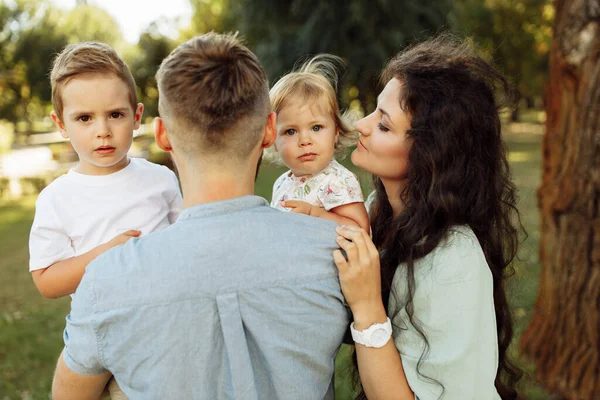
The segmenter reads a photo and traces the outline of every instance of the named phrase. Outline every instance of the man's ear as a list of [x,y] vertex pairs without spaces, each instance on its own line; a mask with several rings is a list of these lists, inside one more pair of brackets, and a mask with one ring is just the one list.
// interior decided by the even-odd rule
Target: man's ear
[[273,112],[268,115],[268,117],[262,141],[262,148],[264,149],[269,147],[274,144],[277,135],[276,126],[276,113]]
[[166,128],[163,121],[160,117],[156,117],[154,120],[155,140],[158,147],[162,150],[168,152],[172,152],[172,147],[169,139],[167,133]]
[[61,120],[57,114],[53,109],[50,113],[51,118],[54,123],[59,130],[62,137],[66,139],[68,139],[69,138],[63,122]]
[[136,130],[140,128],[142,115],[143,115],[144,107],[143,103],[138,103],[138,104],[135,111],[134,120],[134,130]]

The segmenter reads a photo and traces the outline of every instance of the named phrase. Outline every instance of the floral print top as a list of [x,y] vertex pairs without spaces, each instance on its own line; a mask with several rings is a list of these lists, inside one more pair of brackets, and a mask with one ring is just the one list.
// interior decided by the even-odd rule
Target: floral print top
[[283,207],[283,202],[287,200],[300,200],[325,209],[327,211],[339,206],[357,202],[363,202],[363,198],[360,184],[356,176],[350,171],[333,159],[330,164],[323,170],[316,175],[297,177],[290,171],[286,172],[277,179],[274,184],[271,206],[280,210],[289,211],[288,208]]

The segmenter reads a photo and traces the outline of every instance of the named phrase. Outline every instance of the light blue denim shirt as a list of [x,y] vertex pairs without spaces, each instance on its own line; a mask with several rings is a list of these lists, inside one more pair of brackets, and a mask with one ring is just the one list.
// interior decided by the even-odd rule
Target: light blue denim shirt
[[337,248],[334,222],[272,209],[264,199],[256,196],[245,197],[191,207],[183,211],[176,223],[162,231],[132,240],[101,255],[89,265],[74,298],[64,333],[64,358],[68,368],[81,375],[96,375],[110,370],[128,399],[333,399],[334,360],[349,322],[350,315],[341,292],[336,268],[332,260],[332,251]]

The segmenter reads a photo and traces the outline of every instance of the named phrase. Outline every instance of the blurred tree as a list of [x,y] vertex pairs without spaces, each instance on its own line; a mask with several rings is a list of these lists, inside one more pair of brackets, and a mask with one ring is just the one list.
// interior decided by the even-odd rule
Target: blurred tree
[[158,115],[158,94],[157,85],[155,77],[156,72],[162,61],[171,51],[175,46],[175,42],[171,39],[161,34],[156,23],[151,23],[145,31],[141,34],[137,45],[134,52],[125,56],[125,58],[133,73],[139,92],[139,100],[144,103],[145,107],[144,115],[147,117],[154,117]]
[[122,35],[118,24],[112,16],[105,10],[97,6],[89,5],[85,2],[80,2],[77,7],[73,8],[66,16],[62,22],[61,30],[67,36],[70,43],[82,41],[96,41],[105,43],[114,48],[120,47],[122,40]]
[[538,192],[541,211],[541,247],[540,254],[542,269],[539,292],[531,323],[520,339],[524,353],[535,360],[538,380],[551,391],[566,399],[600,399],[600,70],[600,6],[597,0],[557,0],[553,40],[550,52],[549,82],[546,94],[547,130],[543,143],[543,180]]
[[347,61],[347,70],[342,82],[341,100],[346,105],[356,98],[367,110],[374,106],[378,75],[386,60],[413,40],[436,33],[446,22],[446,16],[451,8],[451,0],[403,0],[399,1],[385,0],[372,1],[364,0],[334,0],[325,2],[317,0],[286,0],[282,1],[264,0],[243,0],[235,2],[212,0],[196,0],[194,20],[205,21],[215,21],[211,18],[206,19],[200,11],[208,7],[212,10],[225,10],[227,14],[221,16],[218,27],[224,30],[238,30],[259,57],[272,81],[291,69],[299,58],[324,52],[336,54]]
[[18,0],[11,4],[1,3],[0,8],[0,19],[3,23],[3,29],[0,35],[0,42],[2,49],[0,64],[3,72],[0,79],[0,118],[7,120],[14,123],[20,120],[27,122],[26,133],[30,133],[33,119],[44,117],[47,110],[45,106],[50,99],[50,86],[48,78],[48,73],[53,56],[67,43],[66,37],[59,29],[59,22],[62,15],[60,11],[54,8],[46,1]]
[[[494,61],[497,66],[516,84],[529,106],[533,106],[533,98],[542,96],[548,70],[548,56],[551,38],[551,33],[554,10],[550,0],[454,0],[454,8],[451,14],[452,24],[456,30],[472,37],[481,49],[487,53],[487,58]],[[512,120],[518,120],[518,107],[512,114]]]

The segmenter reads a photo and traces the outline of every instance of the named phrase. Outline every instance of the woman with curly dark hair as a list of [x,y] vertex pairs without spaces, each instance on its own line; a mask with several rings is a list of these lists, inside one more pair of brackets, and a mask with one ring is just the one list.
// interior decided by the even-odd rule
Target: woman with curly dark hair
[[517,399],[515,386],[521,372],[508,361],[507,352],[513,333],[511,319],[504,287],[505,279],[512,274],[511,263],[516,254],[521,224],[501,133],[500,104],[494,97],[501,90],[509,101],[514,94],[507,80],[466,44],[448,36],[442,36],[416,45],[400,53],[387,64],[381,76],[385,87],[379,96],[376,110],[356,124],[361,137],[351,159],[355,165],[374,175],[375,190],[370,197],[370,219],[373,237],[358,227],[338,227],[338,243],[345,253],[334,251],[334,259],[339,270],[342,289],[353,314],[352,335],[356,345],[356,360],[364,394],[370,399]]

